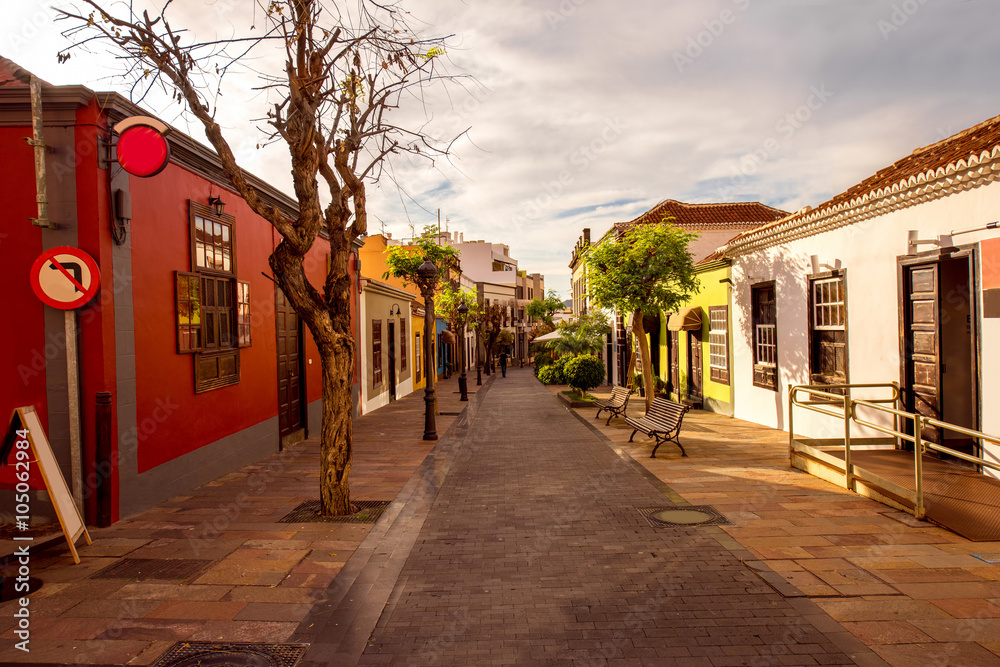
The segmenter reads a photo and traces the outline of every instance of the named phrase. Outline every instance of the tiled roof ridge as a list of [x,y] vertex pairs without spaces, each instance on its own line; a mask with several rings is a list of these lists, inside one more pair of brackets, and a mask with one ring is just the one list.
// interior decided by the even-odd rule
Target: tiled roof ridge
[[[32,74],[13,61],[3,56],[0,56],[0,87],[10,86],[15,87],[20,87],[29,85]],[[52,85],[36,76],[43,87],[49,87]]]
[[[814,208],[808,206],[781,219],[740,234],[718,250],[727,256],[745,254],[756,249],[778,245],[785,241],[808,236],[992,182],[1000,176],[1000,114],[932,144],[917,149]],[[959,153],[963,141],[985,131],[990,131],[981,141]],[[953,153],[941,156],[938,162],[921,166],[921,158],[933,157],[935,151]]]

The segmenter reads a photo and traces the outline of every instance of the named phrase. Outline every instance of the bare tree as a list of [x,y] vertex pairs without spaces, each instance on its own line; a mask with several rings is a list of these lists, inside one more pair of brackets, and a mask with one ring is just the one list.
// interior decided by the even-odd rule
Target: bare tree
[[[225,176],[253,211],[273,225],[283,238],[268,260],[277,283],[312,334],[321,356],[323,399],[320,496],[324,515],[351,514],[349,487],[353,441],[351,391],[356,344],[350,328],[348,261],[353,239],[367,233],[366,183],[378,180],[390,155],[403,154],[433,158],[447,154],[448,146],[436,142],[420,128],[407,128],[390,121],[400,104],[421,101],[427,84],[450,78],[438,69],[445,38],[420,36],[408,27],[404,13],[395,2],[320,0],[256,0],[251,18],[263,26],[242,37],[197,41],[193,32],[172,26],[167,17],[172,2],[165,2],[159,14],[139,13],[131,1],[104,5],[97,0],[81,0],[82,10],[62,10],[62,17],[74,25],[64,33],[75,43],[59,56],[66,60],[72,49],[94,44],[110,46],[124,61],[136,95],[145,93],[151,85],[162,84],[199,121],[221,161]],[[216,117],[221,101],[216,86],[233,67],[250,68],[250,54],[260,55],[252,64],[266,63],[277,48],[284,62],[274,72],[259,72],[263,89],[271,101],[265,116],[269,142],[285,143],[290,156],[294,193],[299,207],[297,219],[291,220],[265,201],[248,182]],[[322,231],[330,240],[331,266],[323,286],[312,285],[306,276],[302,261]]]

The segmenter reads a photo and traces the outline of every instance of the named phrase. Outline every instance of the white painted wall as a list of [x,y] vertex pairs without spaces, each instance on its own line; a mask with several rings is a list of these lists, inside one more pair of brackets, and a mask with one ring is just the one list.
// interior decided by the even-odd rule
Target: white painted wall
[[[735,417],[788,430],[788,388],[794,384],[809,384],[807,289],[806,276],[811,272],[809,256],[817,253],[821,263],[833,265],[837,259],[847,273],[849,380],[852,384],[900,381],[899,325],[898,320],[899,301],[896,257],[907,252],[907,230],[918,229],[923,240],[958,229],[984,225],[1000,217],[1000,183],[992,183],[782,245],[733,259],[733,383],[735,395]],[[769,280],[776,280],[779,382],[778,392],[752,386],[750,284]],[[982,319],[981,282],[976,297],[980,339],[981,431],[1000,436],[1000,411],[990,408],[1000,404],[1000,319]],[[794,419],[795,431],[812,437],[843,437],[843,422],[797,408]],[[965,245],[998,235],[996,230],[956,236],[954,245]],[[987,446],[985,455],[1000,459],[1000,446]],[[877,435],[856,427],[854,435]],[[921,245],[919,251],[930,250],[935,246]]]

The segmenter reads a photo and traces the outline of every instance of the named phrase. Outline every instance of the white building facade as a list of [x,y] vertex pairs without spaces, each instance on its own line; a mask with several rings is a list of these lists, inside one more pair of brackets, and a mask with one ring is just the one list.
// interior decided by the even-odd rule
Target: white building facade
[[[1000,233],[995,224],[1000,215],[1000,120],[999,116],[934,145],[922,148],[814,209],[807,209],[734,238],[719,252],[732,259],[732,373],[736,417],[788,430],[789,389],[796,384],[900,384],[903,409],[985,433],[1000,434],[1000,412],[990,407],[1000,404]],[[815,438],[843,438],[843,421],[796,408],[794,432]],[[931,435],[947,446],[995,461],[1000,459],[1000,446],[968,439],[959,433],[943,430]],[[886,389],[855,390],[854,398],[886,396]],[[891,425],[890,416],[870,414],[874,422]],[[856,436],[876,435],[872,430],[857,427]]]

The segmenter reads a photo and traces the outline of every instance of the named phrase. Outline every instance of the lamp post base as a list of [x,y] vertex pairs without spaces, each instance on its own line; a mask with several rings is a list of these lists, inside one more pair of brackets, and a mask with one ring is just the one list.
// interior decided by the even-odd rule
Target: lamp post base
[[468,401],[467,379],[464,373],[459,377],[458,383],[461,396],[460,401]]

